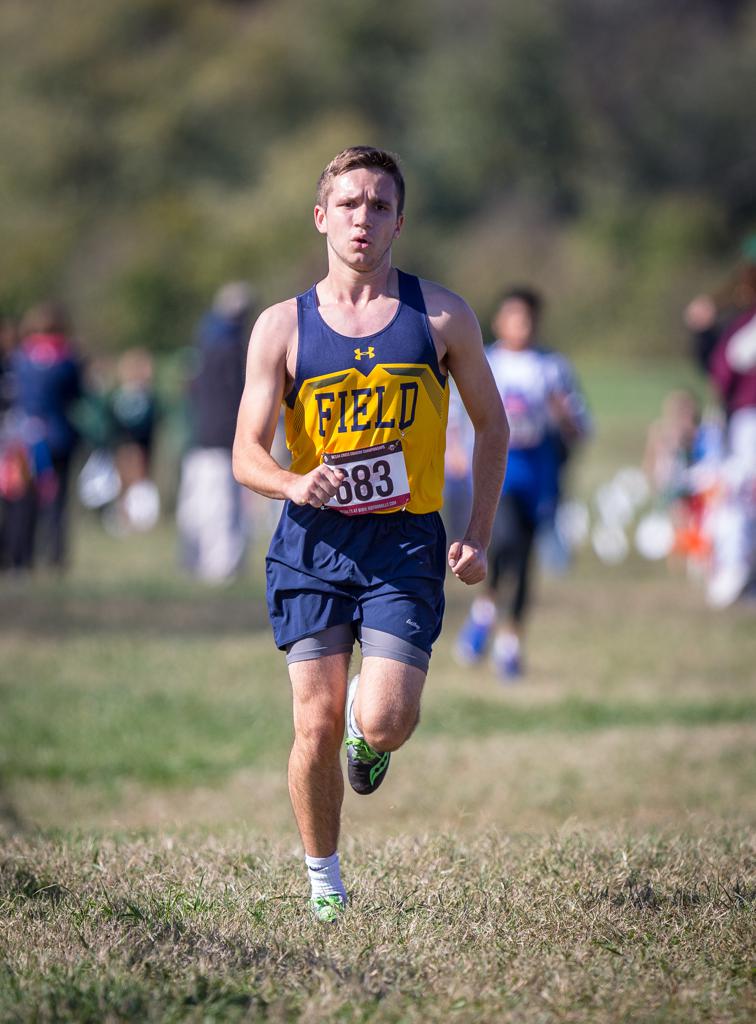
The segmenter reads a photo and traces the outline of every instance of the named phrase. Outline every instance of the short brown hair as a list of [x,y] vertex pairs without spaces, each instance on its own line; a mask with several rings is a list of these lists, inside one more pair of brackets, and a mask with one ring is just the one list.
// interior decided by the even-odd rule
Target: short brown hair
[[330,161],[320,176],[317,188],[317,202],[322,208],[326,206],[333,179],[349,171],[361,168],[373,168],[384,172],[392,177],[395,183],[397,195],[397,210],[400,215],[403,211],[405,196],[405,184],[397,156],[390,152],[367,146],[353,146],[342,151]]

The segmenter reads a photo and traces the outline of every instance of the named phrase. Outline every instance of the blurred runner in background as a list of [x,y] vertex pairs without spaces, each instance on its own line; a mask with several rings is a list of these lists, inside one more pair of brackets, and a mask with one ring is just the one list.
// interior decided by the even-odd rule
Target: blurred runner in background
[[515,287],[503,294],[492,324],[497,341],[486,351],[508,418],[511,430],[508,466],[495,521],[489,556],[488,592],[475,600],[456,642],[456,655],[464,665],[482,660],[493,637],[492,657],[495,670],[503,680],[518,678],[523,672],[522,651],[525,621],[529,606],[532,552],[539,523],[552,522],[560,489],[560,476],[570,448],[587,430],[587,417],[583,402],[576,402],[572,374],[565,374],[566,360],[536,346],[538,326],[543,303],[540,294],[530,287]]

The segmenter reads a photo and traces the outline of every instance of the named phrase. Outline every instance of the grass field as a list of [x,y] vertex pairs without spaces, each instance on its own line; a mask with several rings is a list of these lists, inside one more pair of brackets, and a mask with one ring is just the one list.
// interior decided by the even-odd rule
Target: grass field
[[[0,1020],[5,1021],[625,1021],[746,1022],[754,1016],[754,822],[756,818],[756,623],[753,605],[714,614],[685,574],[635,559],[608,569],[586,551],[568,578],[539,580],[524,683],[502,688],[487,668],[460,671],[451,658],[452,643],[468,594],[450,582],[448,621],[434,656],[420,729],[394,761],[386,785],[371,798],[345,797],[342,863],[353,903],[341,924],[327,929],[308,920],[301,854],[288,803],[284,776],[291,731],[287,673],[268,636],[258,558],[244,579],[220,591],[185,582],[175,569],[174,536],[168,523],[147,537],[112,541],[90,520],[77,523],[76,557],[69,577],[0,582]],[[672,367],[653,377],[597,365],[585,373],[599,429],[575,481],[586,492],[620,465],[639,458],[643,429],[666,389],[686,374]]]

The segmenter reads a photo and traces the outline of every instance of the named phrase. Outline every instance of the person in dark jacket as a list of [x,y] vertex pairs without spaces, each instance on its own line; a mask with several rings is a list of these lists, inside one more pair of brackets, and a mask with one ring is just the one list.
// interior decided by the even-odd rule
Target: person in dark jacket
[[252,289],[244,282],[229,282],[218,290],[212,306],[199,323],[194,354],[194,366],[187,390],[190,427],[190,447],[183,459],[177,511],[182,563],[191,574],[210,582],[220,582],[232,578],[241,567],[247,544],[247,533],[242,504],[243,488],[233,479],[232,452],[238,410],[244,386],[246,351],[253,305]]

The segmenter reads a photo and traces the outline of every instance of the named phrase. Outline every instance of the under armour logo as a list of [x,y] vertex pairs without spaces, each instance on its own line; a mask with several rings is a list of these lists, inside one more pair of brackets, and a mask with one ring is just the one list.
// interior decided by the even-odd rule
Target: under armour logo
[[354,351],[355,359],[359,361],[364,356],[370,359],[374,358],[375,354],[374,346],[369,346],[366,350],[362,350],[357,347]]

